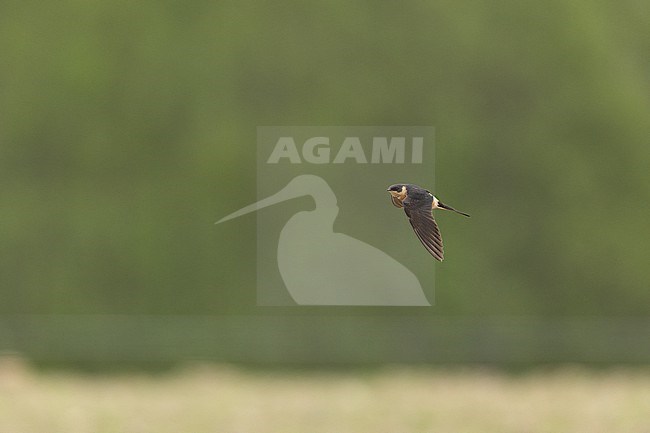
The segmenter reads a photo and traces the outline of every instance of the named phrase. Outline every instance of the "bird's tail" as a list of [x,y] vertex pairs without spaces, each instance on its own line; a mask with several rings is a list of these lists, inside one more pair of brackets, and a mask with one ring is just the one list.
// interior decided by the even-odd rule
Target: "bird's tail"
[[463,212],[459,211],[455,209],[450,206],[446,205],[439,201],[438,202],[438,207],[442,208],[443,209],[452,211],[465,216],[468,217],[470,217],[470,215]]

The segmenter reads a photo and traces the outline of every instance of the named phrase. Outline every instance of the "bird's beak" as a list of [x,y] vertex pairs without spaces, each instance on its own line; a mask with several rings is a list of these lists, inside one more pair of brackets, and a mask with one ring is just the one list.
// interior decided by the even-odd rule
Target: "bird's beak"
[[465,216],[468,217],[470,217],[470,215],[463,212],[461,212],[455,209],[450,206],[446,205],[439,201],[438,202],[438,207],[442,209],[449,210]]
[[277,193],[271,196],[261,200],[224,217],[214,224],[218,224],[244,215],[252,212],[287,200],[305,195],[305,191],[295,187],[294,183],[290,183]]

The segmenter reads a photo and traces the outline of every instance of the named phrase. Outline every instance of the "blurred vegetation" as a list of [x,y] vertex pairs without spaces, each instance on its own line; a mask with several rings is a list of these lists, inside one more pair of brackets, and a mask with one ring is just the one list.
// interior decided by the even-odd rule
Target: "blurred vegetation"
[[599,372],[575,368],[536,370],[524,375],[508,375],[488,369],[471,369],[385,368],[364,372],[259,372],[222,365],[195,365],[165,374],[130,373],[89,375],[66,372],[36,372],[21,363],[5,361],[0,355],[0,414],[2,431],[26,433],[70,433],[132,431],[147,433],[238,431],[268,433],[295,431],[357,433],[384,431],[405,431],[419,433],[435,431],[460,431],[470,433],[519,433],[523,431],[546,433],[561,431],[580,433],[607,432],[646,433],[650,425],[647,414],[650,408],[647,390],[650,386],[648,369],[614,368]]
[[[376,349],[371,360],[463,362],[478,361],[649,361],[650,315],[649,219],[650,185],[650,9],[644,2],[532,1],[379,3],[373,2],[169,2],[43,2],[0,2],[0,296],[0,349],[22,351],[35,358],[94,362],[100,359],[180,359],[190,356],[242,361],[311,362],[365,361],[367,344]],[[448,218],[444,229],[455,238],[446,245],[450,259],[438,267],[435,309],[261,309],[255,307],[255,218],[227,228],[211,225],[217,219],[255,200],[255,146],[257,125],[432,125],[436,127],[436,186],[451,203],[474,215],[470,222]],[[383,231],[381,220],[368,222]]]

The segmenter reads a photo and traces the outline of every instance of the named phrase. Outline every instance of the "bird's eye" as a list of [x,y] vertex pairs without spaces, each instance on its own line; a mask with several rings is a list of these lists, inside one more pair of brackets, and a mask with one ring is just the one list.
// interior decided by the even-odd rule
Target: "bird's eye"
[[393,186],[392,188],[391,186],[391,191],[399,192],[402,189],[401,186]]

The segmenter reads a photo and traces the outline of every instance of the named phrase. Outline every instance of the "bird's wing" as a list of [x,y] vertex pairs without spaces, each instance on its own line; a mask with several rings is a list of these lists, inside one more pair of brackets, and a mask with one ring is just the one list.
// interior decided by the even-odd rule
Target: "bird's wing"
[[437,260],[442,261],[444,257],[443,254],[443,244],[439,229],[432,213],[432,207],[433,197],[431,196],[416,203],[408,199],[403,201],[404,209],[408,217],[414,231],[421,242],[430,254]]

